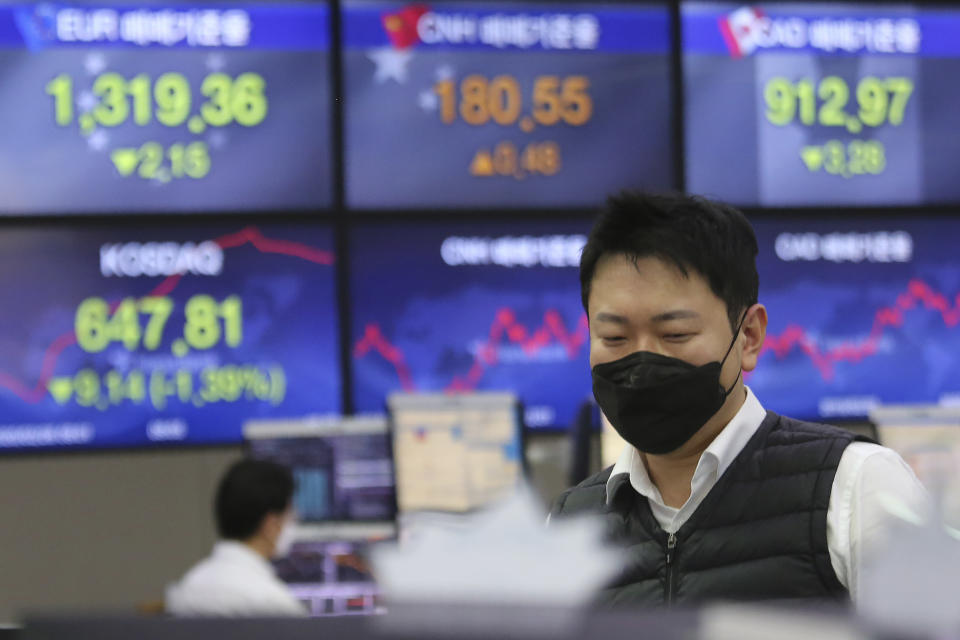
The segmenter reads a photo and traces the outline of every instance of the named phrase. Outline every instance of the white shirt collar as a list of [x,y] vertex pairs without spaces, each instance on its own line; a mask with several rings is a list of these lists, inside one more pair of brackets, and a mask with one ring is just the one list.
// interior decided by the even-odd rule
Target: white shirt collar
[[271,563],[245,543],[233,540],[220,540],[214,544],[211,556],[214,560],[241,565],[265,572],[271,576],[275,575]]
[[[739,411],[702,454],[691,482],[692,489],[698,486],[712,487],[743,449],[749,440],[754,435],[766,416],[766,411],[749,387],[745,386],[746,398]],[[612,499],[614,486],[618,483],[617,476],[627,474],[631,485],[639,494],[658,504],[663,504],[662,496],[650,478],[641,455],[633,446],[626,445],[612,470],[606,485],[608,505]]]

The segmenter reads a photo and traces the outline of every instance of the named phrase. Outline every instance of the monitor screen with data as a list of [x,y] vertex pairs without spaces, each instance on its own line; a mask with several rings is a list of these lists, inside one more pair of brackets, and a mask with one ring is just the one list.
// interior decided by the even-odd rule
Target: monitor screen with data
[[713,196],[742,205],[781,206],[843,205],[848,206],[937,204],[960,202],[960,182],[956,181],[955,160],[960,154],[960,114],[954,106],[960,98],[960,87],[954,80],[960,73],[960,6],[935,5],[805,2],[766,2],[753,5],[683,1],[682,5],[686,188],[691,192]]
[[401,514],[429,512],[464,513],[483,507],[509,495],[523,479],[524,469],[522,426],[517,399],[513,394],[489,392],[456,394],[391,394],[388,403],[393,434],[398,506]]
[[0,236],[0,451],[46,448],[96,448],[183,444],[240,443],[242,425],[247,419],[338,412],[341,406],[332,232],[325,226],[275,223],[252,226],[224,220],[188,226],[102,224],[47,226],[5,226]]
[[90,2],[68,4],[37,2],[0,3],[0,120],[4,127],[0,158],[0,215],[177,213],[329,209],[332,205],[330,22],[326,2],[238,2],[176,2],[118,4]]
[[628,187],[658,189],[675,187],[671,92],[669,11],[666,2],[630,3],[483,1],[410,2],[393,0],[343,0],[346,200],[349,207],[361,209],[575,207],[598,205],[609,192]]
[[756,370],[746,375],[746,381],[767,409],[795,417],[813,419],[864,419],[877,405],[956,403],[960,398],[960,269],[953,240],[960,236],[960,222],[954,219],[917,216],[876,216],[848,219],[822,215],[812,218],[753,219],[759,242],[760,301],[768,308],[769,326]]
[[583,220],[547,220],[519,222],[370,224],[357,227],[351,239],[351,353],[355,402],[359,411],[380,411],[391,391],[442,392],[510,390],[518,394],[524,406],[525,425],[534,429],[567,429],[574,420],[581,404],[591,395],[589,363],[589,330],[580,298],[578,264],[590,222]]

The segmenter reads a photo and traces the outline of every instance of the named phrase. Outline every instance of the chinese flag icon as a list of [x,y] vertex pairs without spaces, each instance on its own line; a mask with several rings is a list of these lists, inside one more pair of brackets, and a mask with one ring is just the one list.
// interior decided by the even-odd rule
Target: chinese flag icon
[[422,4],[415,4],[406,7],[394,13],[384,14],[382,19],[384,27],[394,47],[400,49],[405,49],[418,44],[420,40],[417,29],[418,21],[425,13],[429,12],[429,7]]

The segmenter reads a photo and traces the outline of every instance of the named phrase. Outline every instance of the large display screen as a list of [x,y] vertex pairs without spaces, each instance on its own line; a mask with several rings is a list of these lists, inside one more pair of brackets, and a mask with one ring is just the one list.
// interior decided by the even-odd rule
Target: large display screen
[[960,220],[949,218],[880,217],[841,220],[819,217],[815,219],[753,220],[759,243],[760,300],[770,312],[767,339],[756,370],[745,378],[767,409],[799,418],[865,418],[871,408],[879,404],[926,403],[956,403],[960,398],[960,270],[955,243],[960,236]]
[[590,223],[570,221],[468,224],[458,223],[371,225],[357,227],[351,239],[352,340],[354,396],[358,411],[382,411],[389,391],[446,391],[503,390],[516,392],[525,407],[525,423],[532,428],[568,427],[581,404],[591,396],[588,325],[580,300],[578,264]]
[[960,202],[960,183],[956,179],[955,163],[960,154],[960,114],[954,106],[960,99],[960,38],[960,9],[922,8],[891,4],[773,3],[745,6],[739,4],[687,2],[682,5],[687,190],[746,205],[901,205]]
[[0,214],[39,214],[228,211],[327,208],[332,201],[328,10],[324,3],[263,3],[136,5],[43,3],[0,5],[0,120],[4,128],[0,159]]
[[134,446],[156,443],[239,443],[243,421],[255,417],[300,416],[341,410],[331,231],[325,227],[275,224],[245,227],[225,222],[193,227],[100,226],[48,228],[4,228],[0,240],[0,449],[64,448]]
[[347,204],[354,208],[479,207],[573,207],[598,205],[608,193],[628,187],[675,188],[671,125],[670,28],[666,3],[627,4],[496,2],[462,2],[414,3],[384,0],[344,0],[345,155]]

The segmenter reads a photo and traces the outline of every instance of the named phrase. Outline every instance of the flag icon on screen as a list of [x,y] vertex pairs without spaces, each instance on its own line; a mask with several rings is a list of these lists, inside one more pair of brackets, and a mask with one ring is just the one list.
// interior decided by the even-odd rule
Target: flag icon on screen
[[761,9],[752,7],[743,7],[720,19],[719,24],[721,32],[733,58],[740,58],[752,54],[758,46],[758,39],[764,27],[764,21],[765,15]]
[[405,49],[416,45],[421,41],[418,32],[418,24],[421,17],[430,11],[429,7],[423,4],[414,4],[406,7],[396,12],[384,14],[382,18],[383,25],[394,47],[400,49]]
[[21,36],[30,51],[35,51],[41,49],[47,44],[58,40],[56,23],[57,19],[57,10],[52,6],[44,3],[38,5],[34,8],[29,6],[15,7],[14,19]]

